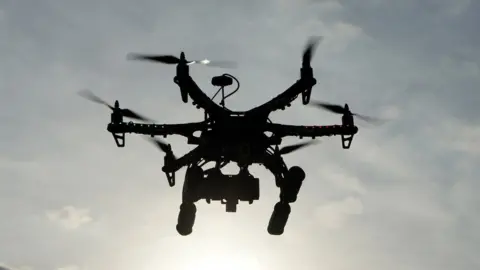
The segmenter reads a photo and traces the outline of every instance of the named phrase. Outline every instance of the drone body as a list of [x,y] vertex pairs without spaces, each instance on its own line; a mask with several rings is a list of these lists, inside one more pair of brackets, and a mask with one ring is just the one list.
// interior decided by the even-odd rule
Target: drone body
[[[218,200],[225,204],[227,212],[235,212],[239,201],[247,201],[251,204],[260,197],[259,180],[249,173],[248,169],[251,164],[262,164],[274,175],[276,185],[280,190],[280,200],[275,206],[268,227],[269,234],[282,235],[290,213],[290,203],[295,202],[306,173],[298,166],[287,168],[282,156],[312,143],[305,143],[279,148],[283,138],[288,136],[305,137],[342,136],[343,149],[349,149],[353,136],[359,131],[353,122],[353,115],[348,109],[348,105],[342,106],[316,102],[316,105],[337,113],[343,114],[342,125],[316,126],[300,126],[272,123],[269,118],[270,113],[288,107],[300,94],[304,105],[309,104],[312,87],[316,84],[310,64],[310,59],[316,42],[311,42],[304,54],[300,78],[292,86],[276,97],[266,103],[245,112],[231,111],[225,107],[224,87],[232,84],[234,79],[240,85],[236,77],[226,74],[212,78],[212,84],[221,88],[223,98],[219,105],[203,92],[189,75],[189,65],[198,61],[186,61],[183,51],[180,58],[172,56],[157,56],[135,55],[134,59],[143,59],[178,65],[174,81],[180,89],[182,100],[187,104],[189,97],[196,107],[205,111],[205,120],[200,122],[179,124],[151,124],[124,122],[123,116],[144,121],[150,120],[127,109],[121,109],[117,101],[114,108],[89,93],[88,99],[110,106],[113,111],[107,130],[112,133],[118,147],[125,147],[125,133],[144,134],[165,153],[163,170],[171,187],[175,185],[175,173],[183,167],[187,168],[183,187],[182,200],[177,226],[178,234],[188,235],[192,232],[196,214],[195,202],[204,199],[209,203],[213,200]],[[189,144],[197,145],[194,149],[181,157],[176,157],[169,144],[153,139],[153,136],[181,135],[187,138]],[[230,162],[236,163],[240,169],[238,175],[224,175],[220,169]],[[215,167],[208,169],[202,168],[208,163],[214,163]],[[193,135],[199,132],[199,137]]]

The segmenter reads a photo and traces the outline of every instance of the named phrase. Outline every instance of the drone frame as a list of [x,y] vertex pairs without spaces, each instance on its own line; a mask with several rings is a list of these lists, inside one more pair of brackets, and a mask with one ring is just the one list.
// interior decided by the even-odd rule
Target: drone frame
[[[270,122],[268,118],[272,112],[290,107],[292,102],[302,93],[302,104],[309,104],[312,87],[317,83],[309,63],[304,62],[301,69],[301,77],[294,84],[277,96],[259,106],[244,112],[232,111],[216,103],[204,93],[189,74],[189,65],[185,59],[185,55],[182,51],[180,61],[177,65],[177,73],[173,81],[179,86],[183,101],[188,103],[188,97],[192,98],[192,103],[199,109],[203,109],[209,117],[200,122],[177,124],[151,124],[128,122],[124,122],[121,114],[114,111],[107,129],[113,136],[118,147],[125,147],[125,134],[130,133],[148,135],[152,137],[157,136],[181,135],[188,139],[188,144],[200,145],[180,158],[165,164],[162,170],[168,174],[174,173],[183,167],[195,163],[202,155],[200,138],[193,136],[195,132],[208,130],[213,122],[220,121],[234,117],[250,117],[251,119],[260,118],[263,123],[263,132],[272,132],[271,145],[279,145],[284,137],[293,136],[301,138],[313,138],[331,136],[341,136],[343,149],[349,149],[354,136],[358,132],[358,128],[354,125],[352,114],[342,116],[342,125],[326,125],[320,126],[288,125]],[[118,100],[115,105],[118,109]]]
[[[330,110],[343,114],[341,125],[291,125],[272,122],[269,118],[270,113],[290,107],[300,94],[304,105],[309,104],[312,90],[316,83],[310,63],[313,47],[312,42],[304,54],[300,74],[300,78],[280,94],[268,101],[247,111],[233,111],[225,107],[224,87],[230,84],[232,78],[237,81],[237,89],[227,97],[237,91],[240,85],[236,78],[228,74],[221,75],[231,78],[227,79],[219,77],[212,78],[212,84],[221,87],[222,99],[219,105],[204,93],[189,74],[189,66],[192,62],[187,61],[182,51],[180,58],[167,56],[170,62],[176,61],[176,75],[173,81],[178,85],[183,103],[188,103],[189,97],[196,108],[204,110],[205,116],[204,121],[175,124],[165,124],[126,122],[124,118],[132,118],[144,121],[148,120],[127,109],[121,109],[118,100],[113,107],[93,95],[90,100],[106,105],[113,110],[107,129],[112,135],[118,147],[125,147],[125,135],[129,133],[146,135],[152,137],[178,135],[187,138],[187,143],[198,146],[177,159],[170,145],[159,141],[154,141],[165,153],[163,170],[171,187],[175,186],[175,173],[183,167],[187,167],[182,195],[182,201],[176,230],[183,235],[191,234],[196,212],[195,202],[201,199],[206,199],[208,203],[219,198],[216,187],[204,194],[192,192],[190,181],[206,183],[207,190],[220,183],[215,180],[205,182],[192,180],[200,172],[202,179],[206,173],[210,179],[210,172],[218,172],[224,166],[233,161],[241,168],[238,176],[228,175],[219,176],[231,179],[227,183],[232,179],[244,179],[240,182],[247,183],[247,188],[240,188],[240,192],[247,192],[232,198],[230,190],[224,202],[221,194],[222,203],[226,204],[227,212],[235,212],[238,200],[246,200],[251,203],[259,198],[259,187],[258,178],[254,178],[248,171],[248,167],[253,164],[260,164],[267,168],[275,177],[276,186],[280,188],[280,201],[276,204],[268,226],[269,233],[273,235],[282,234],[291,210],[289,204],[295,202],[306,173],[298,165],[288,168],[282,156],[306,145],[299,144],[278,149],[284,137],[312,138],[336,136],[341,136],[343,149],[349,149],[354,136],[360,130],[354,125],[353,115],[346,104],[344,108],[338,106]],[[211,161],[216,162],[216,167],[204,171],[201,167]],[[202,134],[198,137],[194,136],[198,132]],[[220,175],[214,174],[213,180]],[[268,137],[265,133],[272,133]]]

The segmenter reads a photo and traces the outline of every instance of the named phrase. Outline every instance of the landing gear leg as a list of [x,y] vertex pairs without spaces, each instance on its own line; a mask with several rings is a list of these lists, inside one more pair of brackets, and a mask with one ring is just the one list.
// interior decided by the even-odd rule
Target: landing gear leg
[[271,155],[273,156],[268,156],[264,161],[263,165],[275,176],[275,182],[276,186],[280,188],[288,171],[287,167],[284,161],[281,157],[282,156],[275,156]]
[[275,206],[269,222],[267,230],[270,235],[282,235],[284,231],[285,226],[288,220],[291,209],[290,205],[286,202],[279,201]]
[[288,220],[291,210],[289,203],[286,199],[284,195],[284,189],[286,188],[285,181],[287,179],[282,179],[280,187],[281,190],[280,195],[280,201],[275,205],[268,225],[267,230],[270,235],[282,235]]
[[192,233],[196,215],[196,211],[197,211],[196,207],[194,203],[182,203],[180,207],[180,211],[178,217],[178,221],[176,227],[177,232],[181,235],[184,236],[190,235]]
[[192,233],[195,221],[196,213],[197,209],[194,203],[198,200],[198,187],[199,183],[203,180],[203,171],[200,167],[196,166],[188,167],[185,177],[185,181],[183,186],[182,197],[182,203],[180,207],[180,211],[178,217],[178,221],[176,227],[177,232],[182,236],[186,236]]
[[297,166],[295,166],[290,168],[286,176],[288,176],[281,181],[280,190],[281,188],[280,197],[280,201],[275,205],[274,210],[270,219],[269,224],[267,229],[269,234],[274,235],[282,235],[291,212],[291,206],[288,204],[295,202],[302,183],[305,178],[304,170]]
[[167,180],[170,187],[176,186],[175,185],[175,172],[171,172],[171,173],[166,172],[165,175],[166,173]]

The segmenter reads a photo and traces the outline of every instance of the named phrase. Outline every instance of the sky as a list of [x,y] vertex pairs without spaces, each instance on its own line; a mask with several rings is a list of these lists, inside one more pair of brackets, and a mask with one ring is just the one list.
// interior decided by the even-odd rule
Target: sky
[[[480,228],[479,170],[480,152],[479,88],[480,84],[480,37],[478,33],[480,2],[472,0],[316,0],[213,1],[105,0],[62,1],[56,0],[0,0],[0,216],[0,269],[5,270],[249,269],[348,270],[470,270],[479,268]],[[184,169],[177,174],[178,184],[170,189],[162,172],[163,154],[139,136],[128,135],[125,148],[119,149],[106,129],[110,116],[109,110],[78,98],[77,91],[88,88],[101,97],[165,123],[202,121],[204,113],[181,101],[179,90],[173,82],[175,67],[125,60],[129,52],[178,54],[183,50],[190,59],[236,60],[238,69],[226,70],[197,66],[191,68],[191,75],[208,95],[216,91],[210,84],[211,77],[228,71],[241,81],[241,90],[226,102],[230,109],[245,110],[259,105],[285,90],[298,79],[302,52],[308,36],[324,36],[312,63],[318,83],[313,90],[312,99],[350,105],[353,111],[391,120],[380,128],[361,125],[350,150],[342,150],[340,138],[327,136],[319,145],[285,156],[286,164],[303,166],[307,176],[283,236],[272,236],[267,233],[267,224],[279,194],[272,175],[262,167],[255,167],[250,171],[261,179],[261,198],[253,204],[241,203],[236,214],[227,213],[220,203],[199,202],[194,232],[188,237],[178,236],[175,226],[181,198]],[[299,99],[287,110],[272,114],[272,120],[281,123],[305,125],[340,124],[340,117],[302,105]],[[180,156],[191,148],[183,137],[168,137],[175,153]],[[284,143],[298,142],[294,137]]]

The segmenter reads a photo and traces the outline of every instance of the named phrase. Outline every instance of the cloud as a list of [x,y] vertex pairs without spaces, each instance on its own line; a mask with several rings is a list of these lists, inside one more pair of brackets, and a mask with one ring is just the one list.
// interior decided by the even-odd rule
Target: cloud
[[460,154],[466,155],[471,158],[480,158],[480,124],[469,123],[463,119],[459,119],[455,117],[442,115],[443,120],[442,123],[435,127],[430,127],[425,129],[426,134],[427,134],[433,138],[432,143],[434,143],[437,147]]
[[22,265],[24,266],[11,266],[4,263],[0,262],[0,270],[32,270],[34,269],[30,266]]
[[331,31],[336,34],[332,40],[331,38],[331,43],[327,39],[326,46],[330,46],[336,48],[335,51],[337,53],[345,50],[347,46],[357,38],[364,34],[360,27],[349,23],[343,22],[338,22],[333,25]]
[[90,210],[88,209],[77,208],[73,206],[66,206],[58,210],[48,210],[46,213],[46,217],[51,221],[59,224],[66,229],[70,230],[74,230],[79,228],[84,225],[89,223],[93,220],[90,214]]
[[[70,262],[79,262],[92,269],[173,269],[188,258],[194,261],[198,247],[209,254],[219,247],[250,251],[259,255],[262,268],[283,269],[301,268],[396,270],[410,269],[463,270],[478,269],[478,195],[478,126],[479,74],[478,1],[472,1],[466,9],[460,1],[341,0],[337,1],[186,1],[118,1],[113,5],[106,1],[26,1],[0,2],[0,10],[4,10],[2,26],[6,42],[0,42],[0,48],[5,55],[1,62],[0,107],[3,126],[0,136],[0,214],[10,217],[0,223],[0,241],[10,244],[0,247],[2,258],[9,262],[27,262],[39,269],[55,269]],[[127,136],[127,148],[117,149],[105,128],[110,116],[108,111],[79,99],[75,94],[79,89],[88,88],[110,101],[118,99],[120,104],[167,123],[202,120],[203,114],[188,104],[181,103],[178,90],[172,81],[175,69],[171,66],[126,62],[127,52],[179,53],[183,49],[190,57],[238,60],[239,70],[227,70],[240,79],[243,88],[226,104],[233,109],[247,109],[266,101],[298,79],[301,51],[309,35],[324,35],[312,64],[318,81],[311,98],[349,104],[356,112],[393,119],[379,128],[361,128],[349,150],[341,150],[339,138],[322,138],[323,144],[288,155],[287,166],[301,165],[308,174],[299,198],[293,207],[284,237],[270,237],[265,228],[279,194],[270,173],[264,171],[255,172],[262,182],[261,200],[252,205],[241,204],[236,215],[225,214],[223,205],[199,203],[195,232],[189,237],[179,237],[175,231],[184,170],[177,174],[178,185],[170,189],[161,170],[163,155],[135,135]],[[338,124],[341,118],[304,107],[298,99],[288,111],[271,114],[274,121],[298,124]],[[225,70],[192,67],[191,72],[197,82],[209,95],[214,93],[208,81]],[[95,212],[95,225],[68,235],[44,222],[48,220],[70,230],[94,222],[87,209]],[[188,150],[184,138],[167,138],[178,154]],[[73,207],[44,212],[60,205],[82,205],[84,209]]]
[[327,14],[329,13],[341,11],[343,7],[340,1],[334,0],[318,0],[320,1],[315,1],[320,7],[321,10]]
[[[318,173],[326,176],[328,176],[324,178],[332,185],[336,187],[340,190],[344,192],[351,192],[356,193],[362,195],[366,193],[367,191],[365,186],[358,177],[348,174],[349,173],[344,171],[346,170],[337,165],[333,164],[328,164],[328,168],[321,168]],[[328,172],[328,174],[325,173]]]
[[57,270],[81,270],[82,268],[77,265],[65,265],[67,266],[58,267]]
[[447,14],[454,16],[459,16],[463,14],[463,12],[469,8],[472,2],[471,0],[461,0],[457,1],[443,1],[448,5],[446,6]]
[[450,147],[455,150],[464,152],[473,156],[480,157],[480,126],[462,126],[456,129],[456,139],[449,142],[444,141],[445,144],[451,143]]
[[336,229],[342,227],[348,220],[352,215],[361,215],[363,212],[363,205],[361,200],[357,198],[353,197],[349,197],[339,201],[333,201],[318,207],[315,211],[314,215],[317,223],[318,224],[329,229]]
[[361,27],[344,21],[326,22],[322,20],[311,20],[299,25],[295,28],[297,39],[300,39],[300,33],[317,33],[324,37],[319,48],[322,55],[328,53],[332,53],[337,54],[343,52],[350,44],[358,39],[366,36]]

